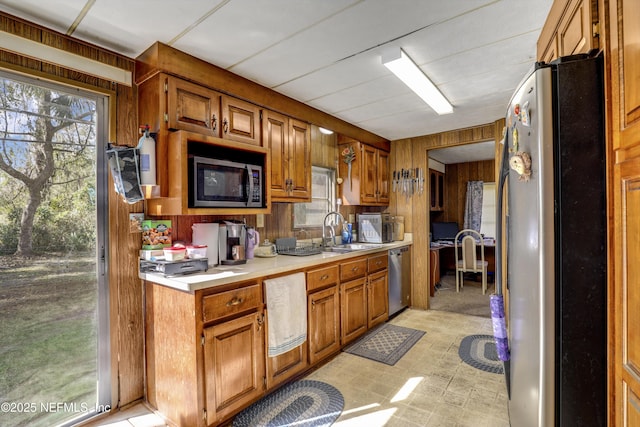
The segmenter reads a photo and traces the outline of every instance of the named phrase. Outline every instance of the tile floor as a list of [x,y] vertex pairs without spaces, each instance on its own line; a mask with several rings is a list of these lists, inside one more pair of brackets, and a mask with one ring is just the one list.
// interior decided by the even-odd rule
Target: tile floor
[[[374,427],[378,426],[427,427],[443,426],[509,427],[506,405],[506,392],[503,376],[482,371],[467,365],[458,356],[458,345],[465,336],[475,334],[492,334],[491,319],[435,310],[425,311],[408,309],[390,321],[398,325],[427,331],[414,346],[395,366],[390,366],[343,352],[311,374],[307,378],[327,382],[339,389],[345,400],[345,408],[333,427]],[[91,427],[150,427],[165,426],[161,419],[147,410],[142,404],[95,423]]]

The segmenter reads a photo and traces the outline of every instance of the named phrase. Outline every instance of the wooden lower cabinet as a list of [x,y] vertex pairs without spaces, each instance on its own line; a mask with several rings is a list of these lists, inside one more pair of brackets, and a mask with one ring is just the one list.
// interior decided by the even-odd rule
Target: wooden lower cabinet
[[388,272],[386,269],[368,275],[367,302],[367,326],[369,329],[388,320]]
[[268,337],[262,278],[191,292],[187,292],[145,281],[145,337],[147,401],[173,425],[193,427],[217,426],[226,423],[236,414],[271,390],[339,352],[342,347],[364,334],[367,330],[388,319],[387,251],[327,264],[306,271],[307,299],[307,341],[295,349],[273,358],[267,357]]
[[339,298],[338,286],[337,284],[325,289],[308,294],[308,320],[309,362],[313,364],[340,350],[340,321]]
[[283,354],[273,357],[267,357],[267,389],[271,389],[307,369],[309,365],[308,360],[308,342],[305,343]]
[[264,320],[263,312],[259,311],[216,325],[204,328],[204,374],[206,405],[206,418],[208,426],[222,419],[245,406],[258,397],[262,395],[265,390],[265,338],[263,326]]
[[342,345],[349,343],[363,334],[367,331],[367,285],[366,278],[363,277],[346,283],[341,283],[341,333]]

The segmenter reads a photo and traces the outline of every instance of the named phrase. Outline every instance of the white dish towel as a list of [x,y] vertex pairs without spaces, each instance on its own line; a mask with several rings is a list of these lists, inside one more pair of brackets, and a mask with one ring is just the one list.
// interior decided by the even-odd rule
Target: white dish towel
[[265,280],[267,307],[268,335],[268,356],[273,357],[286,352],[304,343],[307,336],[307,307],[305,273],[297,273],[291,275]]

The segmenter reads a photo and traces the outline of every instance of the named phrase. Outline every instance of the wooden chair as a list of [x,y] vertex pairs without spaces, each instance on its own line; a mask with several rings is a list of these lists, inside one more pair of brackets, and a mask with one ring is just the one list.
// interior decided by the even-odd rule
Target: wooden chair
[[[485,259],[484,254],[484,243],[481,234],[472,229],[464,229],[457,234],[454,243],[455,247],[456,275],[456,293],[464,286],[464,273],[470,272],[482,274],[482,289],[483,295],[486,294],[487,284],[487,273],[488,263]],[[480,247],[479,258],[477,248],[478,244]]]

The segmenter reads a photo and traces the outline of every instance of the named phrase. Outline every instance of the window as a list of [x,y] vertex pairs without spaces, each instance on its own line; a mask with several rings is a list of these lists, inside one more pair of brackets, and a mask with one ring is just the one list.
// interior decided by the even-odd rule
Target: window
[[480,233],[487,237],[495,237],[496,221],[496,183],[484,183],[483,193],[482,212],[481,226]]
[[334,210],[335,202],[335,170],[316,166],[312,166],[312,201],[309,203],[298,203],[294,204],[294,228],[311,227],[321,227],[323,220],[327,213]]

